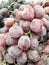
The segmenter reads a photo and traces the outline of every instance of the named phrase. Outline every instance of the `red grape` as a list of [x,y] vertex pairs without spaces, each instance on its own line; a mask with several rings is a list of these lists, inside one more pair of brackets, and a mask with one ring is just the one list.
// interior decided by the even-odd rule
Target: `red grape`
[[19,40],[18,41],[18,47],[22,50],[27,50],[30,46],[31,45],[30,42],[30,38],[27,36],[21,36]]
[[17,58],[17,63],[21,64],[25,64],[27,61],[27,57],[26,53],[23,52],[20,56],[21,57]]
[[45,13],[44,8],[43,10],[42,6],[38,5],[35,5],[34,8],[35,17],[40,19],[43,18],[43,17]]
[[39,19],[33,19],[30,25],[31,30],[36,33],[40,32],[42,29],[42,21]]
[[9,47],[8,52],[11,57],[17,58],[21,55],[22,51],[22,50],[19,49],[17,45],[16,45]]
[[30,22],[28,21],[21,21],[19,22],[19,26],[21,26],[24,31],[29,31],[30,29]]
[[18,38],[23,35],[23,31],[21,27],[19,26],[12,26],[9,30],[9,32],[10,36],[14,38]]
[[34,61],[32,62],[36,62],[40,60],[40,57],[37,51],[35,50],[31,50],[28,52],[28,56],[29,60]]

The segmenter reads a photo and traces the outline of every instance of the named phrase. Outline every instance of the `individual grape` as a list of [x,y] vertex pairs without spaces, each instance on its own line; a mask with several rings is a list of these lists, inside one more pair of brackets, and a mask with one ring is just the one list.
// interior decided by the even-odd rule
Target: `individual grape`
[[45,36],[47,31],[45,26],[42,26],[42,30],[40,36]]
[[44,27],[45,26],[48,31],[49,29],[49,21],[47,19],[44,18],[42,19],[43,23]]
[[31,39],[31,49],[37,49],[39,45],[39,42],[37,38],[33,37],[29,38]]
[[35,37],[38,41],[40,37],[40,36],[34,33],[31,33],[33,34],[29,37]]
[[14,15],[17,17],[15,18],[20,20],[23,19],[21,13],[22,15],[22,11],[20,11],[17,9],[14,10]]
[[44,17],[45,12],[43,8],[41,7],[43,6],[37,5],[34,6],[34,11],[35,17],[40,19]]
[[0,34],[0,46],[5,47],[6,45],[5,36],[4,32],[3,34]]
[[8,17],[9,15],[8,9],[7,8],[2,8],[0,11],[0,15],[1,13],[4,17]]
[[34,62],[36,62],[40,60],[40,58],[39,53],[35,50],[30,50],[28,53],[28,59]]
[[44,8],[46,14],[49,14],[49,6],[47,7]]
[[44,53],[41,57],[41,59],[35,64],[38,65],[47,65],[47,55],[44,55]]
[[35,64],[37,65],[46,65],[44,61],[42,60],[40,60],[40,61]]
[[26,7],[25,3],[24,5],[23,3],[19,8],[20,11],[23,11]]
[[38,0],[37,3],[37,5],[42,5],[44,3],[40,0],[41,1]]
[[46,45],[44,49],[43,50],[44,53],[49,54],[49,45]]
[[21,21],[19,22],[19,26],[21,26],[24,31],[29,31],[30,29],[30,22],[28,21]]
[[30,38],[27,36],[21,36],[19,40],[18,41],[18,47],[22,50],[27,50],[30,46],[31,45],[30,42]]
[[8,62],[10,64],[11,64],[15,62],[15,59],[13,58],[7,53],[5,57],[7,63]]
[[39,19],[33,19],[30,25],[31,30],[36,33],[41,32],[42,28],[42,21]]
[[10,36],[14,38],[18,38],[23,35],[23,31],[21,27],[19,26],[12,26],[9,30],[9,32]]
[[20,64],[25,64],[27,61],[27,57],[26,53],[23,52],[20,56],[21,57],[17,58],[17,63]]
[[33,1],[32,1],[28,3],[33,7],[37,4]]
[[29,4],[27,9],[27,5],[26,7],[22,12],[22,16],[24,20],[26,20],[31,21],[34,17],[34,10],[33,9]]
[[4,27],[0,29],[0,33],[5,33],[9,31],[9,27],[4,26]]
[[21,55],[22,51],[22,50],[19,49],[17,45],[16,45],[9,47],[8,52],[11,57],[17,58]]
[[45,13],[44,18],[47,18],[45,19],[49,20],[49,16],[46,14]]
[[5,26],[10,27],[14,24],[15,20],[15,18],[5,18],[4,21]]
[[15,39],[13,38],[9,35],[7,35],[6,40],[6,44],[9,46],[14,45],[18,43],[18,39]]

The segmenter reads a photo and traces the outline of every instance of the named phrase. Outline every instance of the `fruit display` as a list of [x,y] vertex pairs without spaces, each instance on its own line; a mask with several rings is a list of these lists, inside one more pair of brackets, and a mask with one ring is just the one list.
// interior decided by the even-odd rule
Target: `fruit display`
[[36,2],[32,0],[27,0],[29,1],[23,0],[8,0],[8,2],[6,2],[6,5],[4,1],[4,5],[6,6],[2,6],[0,9],[0,65],[49,65],[49,1],[44,1],[46,2],[40,1],[38,1]]

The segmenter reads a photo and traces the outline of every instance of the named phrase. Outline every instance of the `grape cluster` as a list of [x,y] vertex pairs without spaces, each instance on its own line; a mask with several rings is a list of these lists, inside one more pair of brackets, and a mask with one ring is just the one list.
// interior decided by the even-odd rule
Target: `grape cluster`
[[[0,17],[1,17],[0,20],[2,20],[3,23],[4,23],[4,27],[0,29],[0,50],[1,52],[5,51],[6,52],[2,55],[4,55],[4,61],[5,59],[6,63],[10,64],[25,65],[46,65],[48,61],[47,59],[49,56],[49,14],[48,16],[49,12],[49,6],[45,7],[43,7],[42,3],[43,5],[43,3],[39,1],[39,2],[36,3],[32,1],[28,3],[19,4],[23,2],[18,0],[17,4],[16,3],[13,5],[12,5],[14,8],[12,10],[10,13],[7,8],[2,8],[0,11],[1,14],[0,15],[3,15],[1,16]],[[11,16],[11,13],[12,12],[13,17],[12,15],[12,17],[9,16]],[[17,6],[18,5],[20,7],[17,7]],[[2,19],[4,17],[3,21]],[[16,7],[14,7],[14,6],[16,6]]]

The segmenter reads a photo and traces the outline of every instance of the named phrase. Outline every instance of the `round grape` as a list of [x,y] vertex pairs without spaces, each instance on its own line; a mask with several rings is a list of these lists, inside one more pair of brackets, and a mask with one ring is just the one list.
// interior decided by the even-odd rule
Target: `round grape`
[[27,36],[21,36],[19,40],[18,41],[18,47],[22,50],[27,50],[30,46],[31,45],[30,42],[30,38]]
[[9,46],[8,52],[11,57],[18,58],[22,52],[23,51],[19,49],[17,45],[15,45],[10,47]]
[[10,36],[14,38],[18,38],[23,35],[23,31],[21,27],[19,26],[12,26],[9,30],[9,32]]

